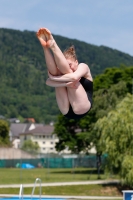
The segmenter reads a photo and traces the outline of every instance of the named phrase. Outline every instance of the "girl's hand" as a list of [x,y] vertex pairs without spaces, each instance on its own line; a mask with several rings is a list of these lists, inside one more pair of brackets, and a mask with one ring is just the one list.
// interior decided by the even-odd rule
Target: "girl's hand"
[[78,82],[80,81],[75,81],[73,82],[69,82],[67,83],[67,87],[70,88],[77,89],[80,83]]

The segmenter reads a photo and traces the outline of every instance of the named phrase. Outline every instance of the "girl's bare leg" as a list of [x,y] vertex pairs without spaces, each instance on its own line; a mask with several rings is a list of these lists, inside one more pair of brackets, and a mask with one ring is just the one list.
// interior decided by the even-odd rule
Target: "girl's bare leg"
[[89,101],[86,93],[82,85],[81,86],[80,82],[77,89],[63,87],[55,88],[56,94],[56,98],[58,106],[63,115],[68,114],[70,103],[72,107],[75,114],[79,114],[78,115],[86,113],[89,109],[90,109],[91,105]]
[[[49,72],[53,75],[59,75],[60,73],[59,69],[58,69],[53,56],[51,53],[50,48],[53,48],[53,51],[55,48],[55,54],[57,54],[57,59],[55,55],[55,57],[58,61],[58,55],[60,55],[61,53],[61,58],[62,57],[62,53],[56,44],[54,40],[53,38],[52,40],[52,35],[48,33],[47,33],[45,29],[41,29],[37,32],[37,36],[43,48],[47,67]],[[66,114],[68,112],[69,108],[69,103],[67,91],[66,87],[61,87],[59,88],[55,88],[56,96],[57,103],[59,108],[62,113],[62,114]],[[63,64],[61,60],[60,65],[62,65]],[[66,58],[65,61],[63,62],[66,62]],[[64,72],[64,70],[61,71]],[[64,60],[64,57],[63,58]]]
[[57,67],[54,59],[52,54],[51,53],[49,48],[45,47],[43,47],[45,59],[48,70],[50,73],[51,74],[54,76],[59,75],[61,74]]
[[53,56],[50,50],[47,46],[47,40],[45,34],[45,30],[41,29],[37,32],[37,36],[43,48],[45,59],[48,70],[52,75],[57,75],[59,74],[59,70],[58,70]]
[[68,98],[71,105],[75,114],[83,114],[89,110],[91,106],[90,102],[89,101],[86,93],[83,87],[79,81],[78,86],[78,88],[77,89],[67,88]]
[[63,115],[67,114],[69,110],[69,105],[70,105],[69,101],[66,87],[58,87],[60,88],[55,88],[56,94],[56,99],[58,106],[60,110]]
[[[57,67],[62,74],[70,73],[73,71],[70,68],[68,63],[62,52],[58,46],[51,33],[48,29],[44,28],[40,29],[37,33],[37,36],[41,43],[44,48],[48,47],[52,50],[54,57],[55,62]],[[49,59],[47,59],[48,61],[49,63]],[[45,43],[44,41],[45,39]]]

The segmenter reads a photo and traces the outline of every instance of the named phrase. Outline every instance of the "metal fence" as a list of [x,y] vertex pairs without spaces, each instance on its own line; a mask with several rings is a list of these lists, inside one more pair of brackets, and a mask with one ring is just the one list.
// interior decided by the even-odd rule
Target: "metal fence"
[[[67,157],[68,158],[60,157],[51,157],[51,155],[41,155],[41,157],[39,158],[35,158],[21,159],[23,158],[17,159],[0,159],[0,168],[11,168],[9,167],[16,168],[20,168],[22,167],[24,163],[29,165],[26,166],[30,166],[31,165],[35,167],[35,168],[39,167],[48,168],[68,168],[81,167],[96,168],[97,166],[97,156],[95,155],[89,156],[85,156]],[[106,157],[105,156],[101,156],[101,164],[104,164],[106,159]]]

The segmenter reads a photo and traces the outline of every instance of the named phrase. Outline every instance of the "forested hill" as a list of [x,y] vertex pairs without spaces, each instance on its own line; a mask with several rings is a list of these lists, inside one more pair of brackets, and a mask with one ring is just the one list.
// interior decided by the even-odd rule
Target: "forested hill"
[[[33,117],[39,122],[54,120],[56,116],[59,112],[55,100],[54,89],[49,87],[45,85],[45,81],[47,77],[47,73],[46,68],[44,57],[41,45],[36,37],[36,33],[29,31],[21,31],[9,29],[5,29],[1,28],[0,31],[0,97],[0,115],[3,115],[7,117]],[[120,66],[122,64],[129,66],[133,65],[133,57],[127,54],[107,47],[101,46],[100,47],[76,40],[60,36],[55,35],[53,36],[62,50],[74,43],[75,46],[79,62],[84,62],[88,64],[91,70],[93,77],[103,72],[105,68],[116,66]]]
[[[31,65],[36,69],[45,71],[44,65],[45,66],[44,58],[42,49],[38,40],[36,37],[36,33],[35,32],[27,31],[21,31],[9,29],[0,29],[0,62],[7,65],[8,64],[26,64],[31,66]],[[70,39],[65,37],[54,35],[54,37],[58,44],[61,49],[63,50],[67,47],[73,44],[75,45],[78,58],[79,62],[84,62],[88,64],[91,70],[93,77],[98,74],[101,74],[104,70],[105,68],[110,67],[119,66],[120,64],[124,64],[127,66],[131,66],[133,63],[133,56],[131,56],[127,54],[117,50],[112,49],[108,47],[102,46],[98,46],[90,44],[74,39]]]

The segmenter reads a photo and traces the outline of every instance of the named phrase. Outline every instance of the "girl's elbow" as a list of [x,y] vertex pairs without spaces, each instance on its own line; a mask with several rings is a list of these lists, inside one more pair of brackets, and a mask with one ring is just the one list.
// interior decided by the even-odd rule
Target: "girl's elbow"
[[49,86],[50,79],[48,78],[45,83],[47,83],[45,84]]

